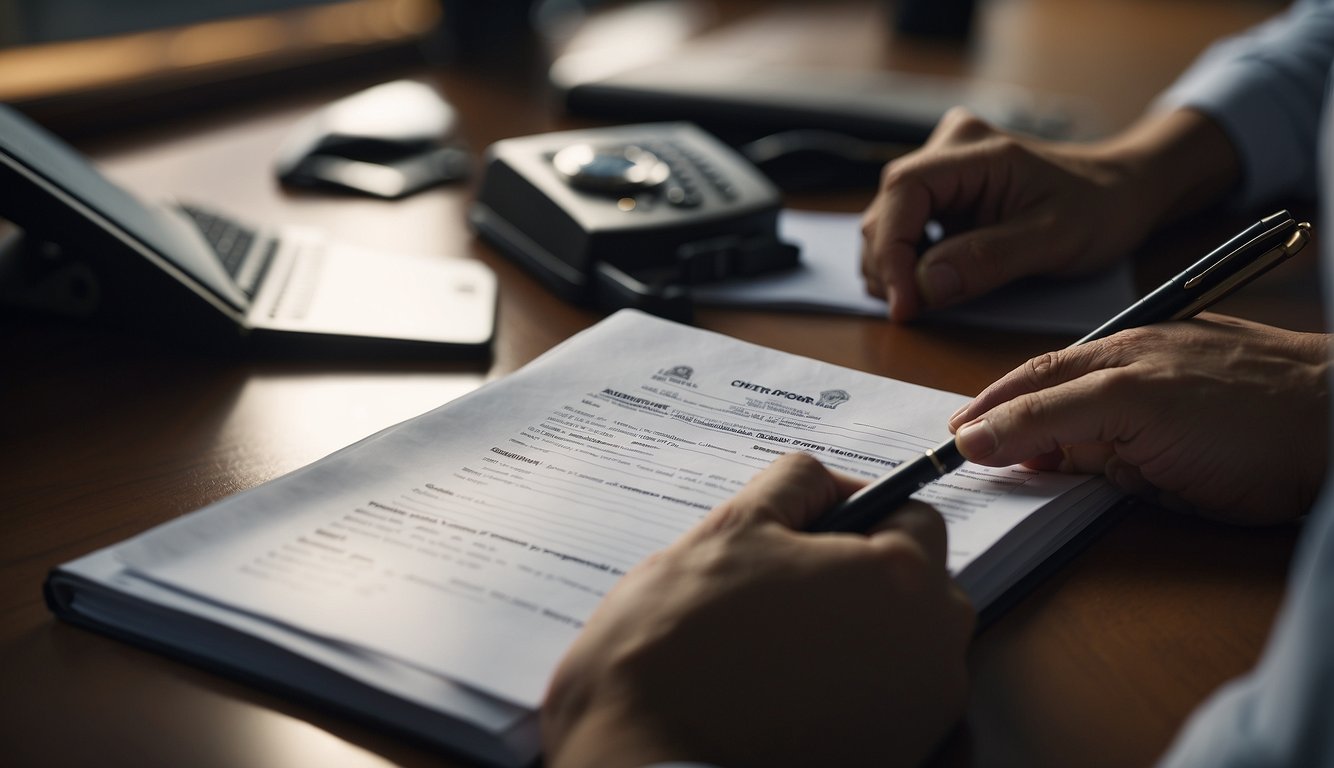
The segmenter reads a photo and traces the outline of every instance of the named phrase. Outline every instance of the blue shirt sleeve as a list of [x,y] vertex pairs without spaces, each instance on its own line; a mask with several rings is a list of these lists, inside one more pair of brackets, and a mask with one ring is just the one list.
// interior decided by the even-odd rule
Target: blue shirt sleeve
[[1300,0],[1284,13],[1244,33],[1212,45],[1155,104],[1158,109],[1193,108],[1208,114],[1220,123],[1239,152],[1242,168],[1241,186],[1235,203],[1248,209],[1280,197],[1315,197],[1317,186],[1315,155],[1326,82],[1334,56],[1334,0]]
[[[1274,768],[1280,766],[1334,766],[1334,484],[1327,469],[1324,492],[1308,516],[1289,579],[1287,595],[1257,669],[1220,690],[1194,714],[1162,762],[1163,768]],[[1311,166],[1321,170],[1321,228],[1334,233],[1334,100],[1329,100],[1325,109],[1321,153],[1309,156]],[[1322,238],[1321,263],[1328,325],[1334,328],[1334,239]]]
[[1308,521],[1289,586],[1288,597],[1258,667],[1250,674],[1223,687],[1193,715],[1161,763],[1161,768],[1263,768],[1315,766],[1334,766],[1334,495],[1327,491]]

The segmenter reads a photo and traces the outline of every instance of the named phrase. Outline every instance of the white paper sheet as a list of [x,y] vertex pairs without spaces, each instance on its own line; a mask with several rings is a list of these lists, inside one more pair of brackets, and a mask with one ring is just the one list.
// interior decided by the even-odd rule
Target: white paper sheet
[[[132,572],[162,585],[329,640],[393,657],[527,707],[536,707],[557,661],[600,599],[625,570],[672,541],[781,453],[800,449],[847,473],[873,477],[946,438],[945,420],[965,398],[781,353],[625,310],[572,339],[523,369],[450,404],[366,440],[290,475],[149,532],[119,547],[117,556]],[[1019,521],[1088,478],[969,465],[920,494],[944,513],[950,530],[950,568],[957,573]]]
[[[700,304],[802,311],[819,311],[887,317],[887,303],[866,293],[859,268],[861,247],[860,215],[787,210],[780,213],[779,230],[782,238],[801,247],[801,263],[795,270],[694,288],[693,297]],[[1029,279],[960,306],[927,314],[923,320],[1027,332],[1083,335],[1134,302],[1137,297],[1130,267],[1125,264],[1093,275],[1067,279]]]

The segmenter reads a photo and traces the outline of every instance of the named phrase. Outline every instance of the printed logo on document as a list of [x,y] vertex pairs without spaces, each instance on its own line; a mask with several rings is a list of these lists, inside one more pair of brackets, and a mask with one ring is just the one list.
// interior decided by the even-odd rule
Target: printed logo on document
[[820,392],[818,401],[814,404],[818,407],[833,409],[842,403],[851,399],[851,395],[847,391],[840,389],[833,389]]
[[669,368],[659,370],[658,374],[652,377],[654,380],[670,382],[676,385],[695,389],[699,386],[691,381],[694,371],[693,367],[686,365],[676,365]]

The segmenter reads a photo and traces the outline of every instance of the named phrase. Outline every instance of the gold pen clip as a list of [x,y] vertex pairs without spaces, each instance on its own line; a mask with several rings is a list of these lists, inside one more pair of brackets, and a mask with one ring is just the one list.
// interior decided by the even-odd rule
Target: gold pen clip
[[[1310,224],[1302,221],[1283,244],[1274,247],[1204,295],[1195,300],[1191,305],[1177,314],[1177,318],[1191,316],[1211,305],[1298,252],[1310,242]],[[1188,289],[1196,285],[1206,276],[1246,249],[1244,245],[1216,263],[1199,275],[1187,281],[1184,287]]]

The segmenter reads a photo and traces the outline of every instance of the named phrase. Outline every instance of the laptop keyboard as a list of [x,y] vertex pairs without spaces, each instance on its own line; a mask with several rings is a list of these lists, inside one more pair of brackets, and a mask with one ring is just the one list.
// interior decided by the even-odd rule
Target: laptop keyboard
[[[223,216],[189,204],[179,204],[179,209],[190,217],[216,255],[227,273],[245,293],[253,298],[254,293],[261,281],[262,274],[257,274],[255,279],[249,281],[249,285],[242,284],[239,278],[249,252],[255,243],[257,232]],[[266,267],[277,247],[277,239],[269,238],[260,271]]]

